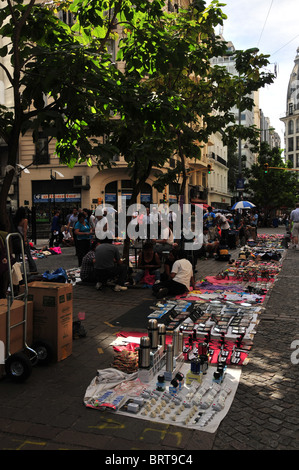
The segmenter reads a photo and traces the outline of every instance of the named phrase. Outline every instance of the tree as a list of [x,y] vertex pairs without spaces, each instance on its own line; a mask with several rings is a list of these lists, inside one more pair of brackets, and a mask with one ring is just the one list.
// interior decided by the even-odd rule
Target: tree
[[[264,210],[266,221],[268,217],[275,215],[275,211],[283,207],[294,207],[296,199],[296,194],[297,178],[295,172],[289,171],[291,167],[288,163],[284,163],[281,156],[282,150],[277,147],[271,148],[267,143],[263,142],[260,144],[258,160],[256,164],[252,165],[251,169],[247,169],[247,175],[248,181],[246,190],[251,192],[254,204],[259,208]],[[264,164],[269,164],[269,170],[265,174]]]
[[[153,186],[161,190],[166,184],[177,181],[178,173],[183,177],[180,192],[184,195],[188,174],[186,162],[188,158],[197,160],[201,159],[201,144],[207,142],[212,133],[222,129],[224,133],[224,142],[231,145],[237,137],[255,139],[258,132],[253,126],[248,128],[233,124],[234,118],[231,112],[232,107],[237,104],[240,110],[251,109],[253,105],[252,92],[273,81],[273,75],[265,72],[262,68],[268,64],[267,56],[257,53],[256,49],[235,52],[235,57],[238,76],[233,76],[223,67],[211,67],[211,58],[227,54],[227,44],[214,34],[214,29],[217,25],[222,24],[225,17],[218,2],[214,1],[207,8],[204,1],[191,2],[188,8],[180,10],[178,14],[165,14],[154,23],[149,24],[146,20],[132,27],[121,50],[122,57],[127,63],[127,77],[139,81],[141,86],[152,91],[157,105],[156,112],[159,117],[152,128],[155,132],[162,131],[172,153],[177,155],[179,160],[176,170],[161,174],[156,173],[157,179]],[[152,149],[151,155],[155,155],[155,149]]]
[[[0,55],[10,54],[13,74],[2,65],[14,91],[14,111],[1,108],[0,119],[3,124],[2,136],[8,145],[9,153],[8,164],[15,168],[19,135],[32,131],[35,139],[40,128],[57,141],[56,152],[61,162],[70,166],[85,161],[89,162],[92,155],[97,159],[99,170],[112,165],[111,156],[117,153],[122,154],[127,162],[134,188],[131,203],[135,202],[137,195],[153,168],[163,168],[169,157],[176,153],[181,161],[178,169],[183,175],[183,188],[187,179],[186,158],[201,159],[201,142],[207,142],[209,135],[220,129],[225,130],[225,139],[228,143],[238,133],[248,136],[254,129],[244,130],[231,124],[233,117],[230,110],[238,98],[239,109],[247,109],[253,103],[248,94],[273,80],[273,75],[260,71],[268,62],[267,57],[254,51],[235,51],[239,75],[233,78],[223,67],[210,67],[210,58],[226,53],[226,44],[214,35],[214,30],[225,18],[218,1],[214,1],[207,7],[204,1],[196,0],[184,9],[172,14],[164,10],[164,1],[156,0],[117,0],[108,2],[103,0],[62,2],[58,8],[68,8],[75,16],[75,24],[71,29],[59,21],[54,12],[32,0],[28,4],[21,0],[16,3],[9,0],[0,13],[0,34],[10,40],[10,45],[2,47]],[[106,48],[108,39],[116,37],[115,22],[123,28],[118,59],[126,62],[124,73],[113,65]],[[6,196],[13,174],[7,173],[1,193],[0,217],[5,217]],[[104,144],[98,137],[107,134],[108,138]],[[48,105],[44,101],[44,95],[49,96]]]
[[[90,136],[99,136],[110,131],[110,116],[113,111],[113,98],[117,81],[115,77],[117,71],[115,67],[111,67],[111,58],[106,49],[104,40],[100,42],[96,35],[88,41],[86,35],[74,31],[56,17],[56,11],[40,4],[35,0],[14,2],[8,0],[6,5],[0,9],[0,34],[3,38],[3,45],[0,49],[0,57],[10,56],[9,67],[0,61],[0,65],[11,87],[13,98],[13,110],[4,106],[0,106],[0,137],[6,142],[8,150],[7,170],[0,194],[0,221],[9,230],[9,223],[6,212],[6,203],[8,191],[14,175],[18,156],[19,137],[28,132],[32,133],[35,142],[40,130],[57,141],[57,152],[62,162],[66,161],[71,166],[77,162],[89,161],[91,154],[114,155],[115,149]],[[107,27],[107,40],[110,36],[112,18],[106,19]]]

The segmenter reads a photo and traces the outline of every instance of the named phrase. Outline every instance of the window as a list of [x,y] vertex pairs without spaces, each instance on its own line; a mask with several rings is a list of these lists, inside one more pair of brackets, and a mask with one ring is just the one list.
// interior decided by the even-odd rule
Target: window
[[290,103],[289,106],[289,115],[293,115],[293,103]]
[[299,150],[299,136],[296,136],[296,150]]
[[294,139],[292,138],[288,138],[288,152],[292,152],[294,149]]
[[290,120],[288,124],[288,134],[293,134],[294,132],[294,124],[293,120]]
[[299,119],[297,119],[296,122],[296,133],[299,133]]
[[296,157],[296,166],[298,169],[299,165],[299,155],[297,152]]
[[43,132],[39,132],[39,135],[38,140],[35,145],[35,154],[33,160],[34,165],[48,164],[50,163],[49,159],[48,144],[48,138]]

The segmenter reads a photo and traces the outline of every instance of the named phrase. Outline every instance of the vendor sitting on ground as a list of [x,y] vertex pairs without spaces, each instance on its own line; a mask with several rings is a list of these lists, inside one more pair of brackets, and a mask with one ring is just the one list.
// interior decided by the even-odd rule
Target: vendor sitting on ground
[[204,225],[203,229],[203,233],[202,242],[201,246],[198,237],[195,237],[194,242],[194,246],[196,247],[194,250],[194,257],[196,262],[194,263],[196,264],[198,259],[202,258],[204,259],[209,257],[213,257],[214,255],[217,251],[219,244],[219,238],[217,235],[215,239],[211,240],[210,237],[210,233],[211,233],[208,227]]
[[117,278],[117,283],[114,288],[114,291],[118,292],[128,289],[124,285],[127,279],[128,268],[127,265],[123,264],[117,246],[112,244],[112,239],[106,238],[100,241],[102,242],[96,247],[95,254],[95,265],[97,280],[96,289],[99,290],[107,281],[112,279]]
[[97,279],[96,277],[95,264],[95,250],[98,245],[101,242],[97,239],[92,242],[90,251],[83,257],[82,262],[80,273],[80,275],[81,281],[95,284]]
[[162,298],[168,295],[181,295],[189,291],[191,286],[195,289],[195,281],[194,281],[192,264],[186,259],[186,255],[183,250],[179,250],[177,257],[177,259],[174,263],[171,269],[170,280],[164,281],[153,286],[153,294],[158,298]]
[[171,250],[166,259],[164,263],[164,270],[161,274],[160,278],[162,282],[166,281],[171,279],[171,270],[174,263],[177,259],[177,254],[178,256],[179,251],[177,248],[173,248],[175,249]]
[[153,244],[150,242],[146,242],[143,246],[142,250],[139,254],[137,267],[138,271],[134,279],[134,284],[137,284],[141,282],[145,284],[151,285],[160,280],[160,273],[161,263],[159,255],[154,251]]
[[219,240],[217,236],[216,236],[215,240],[210,240],[209,235],[209,229],[206,227],[204,227],[203,230],[203,243],[202,248],[204,249],[205,253],[205,257],[213,257],[215,253],[216,253],[219,246]]
[[63,229],[62,234],[62,238],[61,242],[63,246],[73,246],[74,244],[74,240],[72,235],[70,231],[67,227],[68,226],[64,226]]

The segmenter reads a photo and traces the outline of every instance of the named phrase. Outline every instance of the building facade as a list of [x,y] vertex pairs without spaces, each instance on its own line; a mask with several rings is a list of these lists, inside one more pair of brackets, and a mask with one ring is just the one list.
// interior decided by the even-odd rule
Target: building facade
[[285,160],[291,162],[292,168],[299,169],[299,46],[295,58],[293,68],[290,77],[287,91],[286,104],[286,111],[285,116],[281,118],[285,125]]

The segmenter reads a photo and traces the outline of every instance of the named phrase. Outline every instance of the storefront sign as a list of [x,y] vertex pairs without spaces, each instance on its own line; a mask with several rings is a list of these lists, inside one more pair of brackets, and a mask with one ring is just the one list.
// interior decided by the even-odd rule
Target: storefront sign
[[[57,193],[59,194],[55,194],[55,202],[62,202],[60,203],[67,202],[80,202],[81,198],[81,194],[79,193],[71,193],[67,194]],[[34,194],[33,197],[33,202],[36,203],[45,203],[54,202],[54,194]]]

